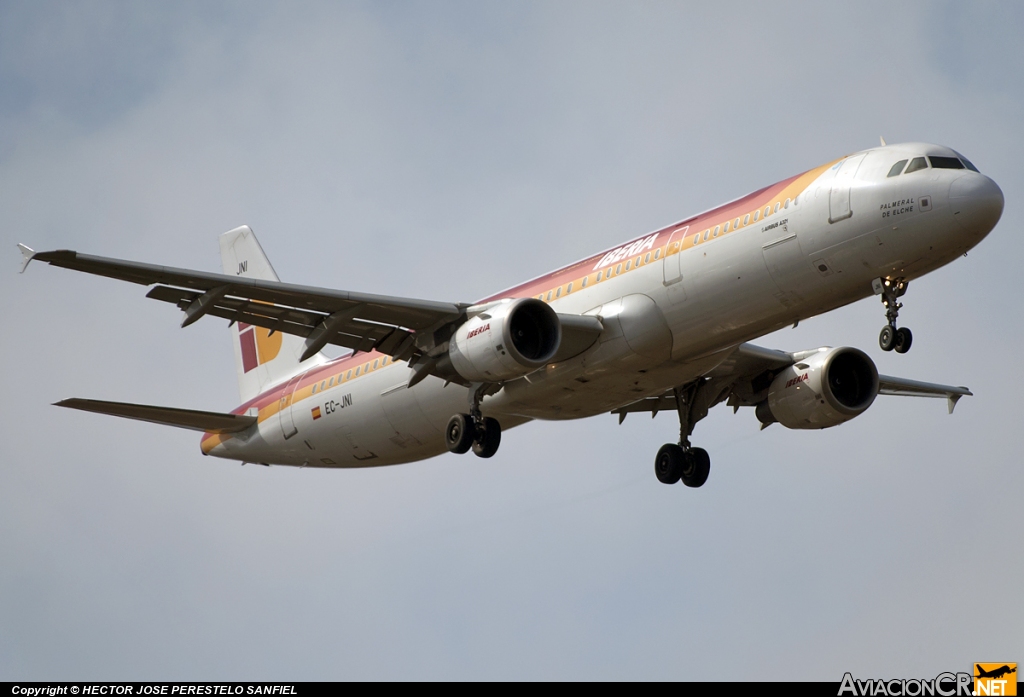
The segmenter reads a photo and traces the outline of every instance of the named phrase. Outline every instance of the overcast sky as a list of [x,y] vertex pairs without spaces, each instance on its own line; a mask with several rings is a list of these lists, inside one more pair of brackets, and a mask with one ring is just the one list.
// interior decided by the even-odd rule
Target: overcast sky
[[[1021,214],[1024,105],[1024,7],[1018,3],[692,4],[660,2],[40,3],[0,1],[0,251],[3,394],[0,425],[0,679],[709,679],[929,677],[979,661],[1024,661],[1020,407],[1024,334]],[[218,234],[244,223],[253,227],[282,279],[335,288],[467,302],[847,153],[879,144],[878,139],[943,143],[962,152],[1002,187],[1007,202],[1001,223],[971,255],[911,285],[900,320],[915,331],[911,354],[883,354],[876,343],[884,311],[875,297],[758,340],[785,351],[844,344],[865,349],[884,373],[971,387],[951,417],[942,401],[880,397],[866,415],[821,433],[759,428],[751,410],[715,409],[693,437],[712,454],[712,474],[702,490],[663,486],[653,477],[653,454],[679,432],[672,415],[532,424],[507,432],[493,460],[447,455],[422,463],[361,471],[253,467],[200,456],[199,434],[56,408],[50,403],[72,396],[228,411],[238,400],[232,353],[224,322],[210,318],[181,331],[177,309],[145,299],[145,288],[37,264],[19,277],[17,242],[219,272]]]

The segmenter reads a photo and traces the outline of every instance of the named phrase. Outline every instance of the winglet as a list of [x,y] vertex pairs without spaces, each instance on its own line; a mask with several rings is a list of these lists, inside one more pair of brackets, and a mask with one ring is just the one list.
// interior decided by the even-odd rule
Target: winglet
[[19,273],[23,273],[32,259],[35,257],[35,251],[22,243],[18,243],[18,247],[22,255],[22,261]]
[[947,395],[948,407],[948,413],[952,414],[956,405],[959,400],[963,395],[959,394],[951,394]]

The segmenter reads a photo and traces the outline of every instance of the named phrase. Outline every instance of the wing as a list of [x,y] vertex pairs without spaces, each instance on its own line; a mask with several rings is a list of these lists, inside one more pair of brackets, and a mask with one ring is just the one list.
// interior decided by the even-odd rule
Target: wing
[[[766,399],[769,386],[778,372],[817,353],[819,349],[789,353],[745,343],[730,350],[718,365],[690,387],[687,400],[699,412],[706,414],[707,410],[724,400],[737,411],[740,406],[755,406]],[[879,374],[879,394],[887,395],[946,398],[950,415],[961,396],[973,396],[969,388],[923,382]],[[648,412],[655,416],[659,411],[677,410],[677,390],[670,390],[660,395],[639,400],[611,411],[619,416],[620,424],[628,413]]]
[[948,410],[951,415],[956,404],[962,396],[974,396],[968,388],[962,386],[958,387],[917,381],[884,375],[879,375],[879,394],[886,395],[909,396],[939,398],[946,397],[948,404]]
[[168,267],[82,254],[67,249],[37,253],[19,244],[24,258],[22,271],[31,259],[46,262],[52,265],[153,287],[146,296],[176,305],[186,313],[182,326],[188,326],[206,314],[307,338],[302,361],[311,356],[329,343],[359,351],[375,350],[401,360],[428,352],[449,337],[435,337],[434,333],[464,316],[467,305],[336,290]]
[[[22,272],[32,259],[60,267],[154,287],[147,293],[147,297],[174,304],[184,312],[183,328],[207,314],[306,338],[300,363],[330,344],[364,352],[374,350],[400,360],[408,359],[417,371],[409,386],[431,374],[461,382],[459,375],[435,373],[437,357],[447,349],[448,339],[473,306],[467,303],[448,303],[320,288],[245,277],[189,270],[81,254],[69,249],[36,253],[24,245],[18,244],[23,256]],[[603,327],[597,318],[559,314],[563,335],[562,346],[552,361],[565,360],[582,352],[595,342]]]

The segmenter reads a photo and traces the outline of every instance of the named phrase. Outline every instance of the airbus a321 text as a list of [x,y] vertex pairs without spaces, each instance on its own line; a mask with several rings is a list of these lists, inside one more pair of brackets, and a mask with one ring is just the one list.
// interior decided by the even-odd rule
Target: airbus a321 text
[[[864,412],[879,394],[947,398],[949,411],[969,389],[880,375],[871,359],[859,349],[822,347],[788,353],[747,343],[762,335],[875,294],[883,301],[885,320],[879,338],[881,349],[905,353],[911,348],[912,332],[896,323],[909,282],[964,255],[995,227],[1004,208],[1002,190],[962,155],[946,147],[918,142],[874,148],[843,157],[473,303],[439,302],[281,283],[251,230],[245,225],[219,236],[224,274],[185,270],[61,251],[37,253],[22,244],[23,270],[30,260],[150,286],[147,297],[173,304],[184,312],[183,328],[207,315],[230,320],[242,403],[231,414],[70,398],[58,405],[202,431],[202,453],[250,463],[327,467],[362,467],[407,463],[449,452],[491,457],[498,450],[503,430],[537,419],[576,419],[604,413],[674,412],[680,421],[679,441],[662,446],[655,458],[655,474],[663,483],[700,487],[709,476],[710,456],[690,441],[695,425],[718,403],[752,408],[763,426],[776,422],[793,429],[821,429],[841,424]],[[353,351],[332,360],[321,352],[330,343]]]

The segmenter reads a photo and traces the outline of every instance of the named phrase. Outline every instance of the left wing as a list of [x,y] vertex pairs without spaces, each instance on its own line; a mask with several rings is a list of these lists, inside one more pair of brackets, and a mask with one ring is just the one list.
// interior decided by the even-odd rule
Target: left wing
[[375,350],[401,360],[430,351],[434,346],[433,332],[464,316],[468,304],[448,303],[344,291],[162,266],[82,254],[68,250],[37,252],[19,244],[23,257],[22,271],[34,259],[56,266],[154,287],[147,293],[147,297],[175,304],[186,313],[182,326],[187,326],[207,314],[307,338],[303,361],[329,343],[364,352]]
[[948,412],[952,414],[956,404],[962,396],[973,396],[972,392],[966,387],[961,386],[957,387],[930,383],[883,375],[879,375],[879,394],[886,395],[909,396],[939,398],[946,397],[948,404]]
[[[710,371],[688,390],[669,390],[661,395],[636,401],[610,412],[619,415],[620,424],[628,413],[649,412],[654,416],[660,411],[675,411],[679,407],[676,395],[683,395],[689,405],[703,416],[710,408],[725,400],[736,410],[741,406],[755,406],[766,399],[768,388],[777,373],[817,353],[819,349],[789,353],[745,343],[734,348],[720,364]],[[950,415],[961,396],[974,396],[967,387],[930,383],[883,375],[879,375],[879,394],[887,395],[946,398]]]

